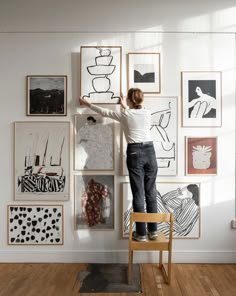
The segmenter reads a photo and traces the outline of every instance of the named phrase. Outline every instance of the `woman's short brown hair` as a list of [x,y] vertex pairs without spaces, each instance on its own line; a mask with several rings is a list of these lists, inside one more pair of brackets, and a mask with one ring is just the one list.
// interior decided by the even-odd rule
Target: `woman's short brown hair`
[[141,89],[137,88],[131,88],[128,90],[127,99],[130,100],[134,107],[135,108],[140,108],[143,101],[143,93]]

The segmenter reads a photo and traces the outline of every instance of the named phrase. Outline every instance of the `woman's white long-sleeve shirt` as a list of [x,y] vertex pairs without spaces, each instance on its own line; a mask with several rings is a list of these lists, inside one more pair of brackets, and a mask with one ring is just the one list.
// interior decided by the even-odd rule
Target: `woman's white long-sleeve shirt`
[[150,129],[151,125],[151,115],[149,110],[143,108],[141,109],[126,109],[123,111],[115,111],[105,108],[100,107],[96,105],[91,104],[90,108],[97,113],[104,117],[108,117],[120,122],[124,132],[126,139],[127,143],[139,143],[144,142],[151,141]]

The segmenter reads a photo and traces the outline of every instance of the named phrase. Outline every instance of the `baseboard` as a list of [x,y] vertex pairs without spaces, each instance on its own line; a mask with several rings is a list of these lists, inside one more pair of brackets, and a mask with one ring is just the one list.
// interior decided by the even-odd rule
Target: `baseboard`
[[[70,263],[126,263],[128,260],[128,254],[127,250],[94,251],[55,250],[29,250],[6,251],[2,250],[0,252],[0,262],[3,263]],[[224,250],[226,251],[211,251],[207,250],[195,251],[182,251],[174,251],[172,255],[172,262],[175,263],[236,263],[236,251]],[[134,252],[134,263],[156,263],[158,260],[158,255],[154,252]],[[164,263],[167,255],[164,251]]]

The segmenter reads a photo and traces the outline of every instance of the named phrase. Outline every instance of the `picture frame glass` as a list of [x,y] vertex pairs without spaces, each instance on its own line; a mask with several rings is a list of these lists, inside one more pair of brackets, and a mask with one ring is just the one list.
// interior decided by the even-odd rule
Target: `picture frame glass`
[[111,119],[102,117],[101,115],[95,114],[81,114],[75,115],[74,140],[74,161],[75,159],[74,166],[75,170],[114,170],[114,142],[115,136],[114,121]]
[[139,88],[145,93],[161,93],[161,83],[160,60],[160,53],[128,53],[128,89],[133,88]]
[[75,229],[100,230],[114,230],[114,175],[74,175],[75,193]]
[[28,122],[15,122],[14,126],[15,130],[14,137],[15,141],[14,173],[15,171],[15,200],[37,200],[42,201],[65,200],[69,200],[70,168],[70,151],[69,147],[70,135],[70,122],[58,122],[54,121],[46,122],[41,122],[32,121]]
[[29,75],[26,77],[27,81],[27,116],[67,116],[67,75]]
[[220,127],[222,122],[222,83],[221,72],[189,72],[181,72],[181,77],[182,107],[182,126],[189,127]]
[[121,75],[122,53],[122,48],[119,46],[81,46],[80,49],[80,96],[88,100],[92,103],[109,104],[116,104],[120,101],[121,87]]
[[[200,238],[200,184],[193,182],[159,182],[156,184],[157,190],[157,212],[164,213],[172,212],[174,215],[173,238],[180,238],[184,239],[191,238]],[[122,197],[122,234],[122,238],[127,238],[129,234],[130,220],[130,213],[133,211],[132,206],[132,194],[129,182],[121,183]],[[165,223],[158,223],[157,230],[162,232],[167,236],[169,232],[169,226]],[[133,229],[135,229],[134,225]]]
[[186,137],[186,175],[217,175],[217,137]]
[[17,205],[8,205],[8,244],[11,245],[63,245],[64,241],[63,236],[64,228],[63,223],[64,225],[63,205],[23,205],[25,204]]

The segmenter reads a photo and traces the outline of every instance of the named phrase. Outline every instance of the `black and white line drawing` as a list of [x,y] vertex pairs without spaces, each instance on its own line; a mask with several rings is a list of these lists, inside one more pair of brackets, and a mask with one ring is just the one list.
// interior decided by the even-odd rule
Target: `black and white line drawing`
[[154,145],[156,153],[157,153],[158,169],[166,169],[170,168],[171,164],[176,161],[176,144],[168,131],[170,127],[173,114],[174,110],[170,101],[167,102],[167,108],[162,110],[151,113],[151,133],[154,140]]
[[109,103],[114,104],[118,103],[120,98],[120,94],[121,68],[120,69],[121,61],[121,47],[89,47],[81,46],[81,95],[87,99],[91,102],[96,103]]
[[[145,97],[144,103],[144,107],[151,110],[151,130],[150,130],[156,154],[158,166],[158,176],[165,175],[177,175],[177,97],[152,97],[148,96],[150,97]],[[122,169],[123,175],[128,175],[128,172],[126,164],[126,150],[125,146],[126,142],[123,134],[122,141],[122,147],[123,151],[122,156],[123,157],[122,164]]]
[[181,85],[182,107],[182,126],[189,127],[220,127],[222,122],[222,73],[218,71],[214,71],[210,72],[206,71],[201,72],[189,71],[182,71],[181,74]]
[[15,127],[15,200],[67,200],[69,195],[68,187],[69,177],[69,123],[67,122],[62,123],[50,122],[16,122]]
[[216,101],[216,81],[214,80],[209,80],[199,81],[189,80],[189,101],[188,105],[189,111],[189,118],[216,118],[216,110],[217,106]]
[[[159,213],[165,213],[172,212],[174,216],[173,234],[174,238],[199,238],[200,234],[200,183],[157,183],[157,196],[156,194],[157,202],[157,208]],[[123,205],[123,237],[128,237],[129,231],[130,212],[132,211],[132,195],[131,191],[129,187],[129,183],[122,183]],[[167,236],[169,229],[167,223],[158,223],[158,231],[162,231]]]

